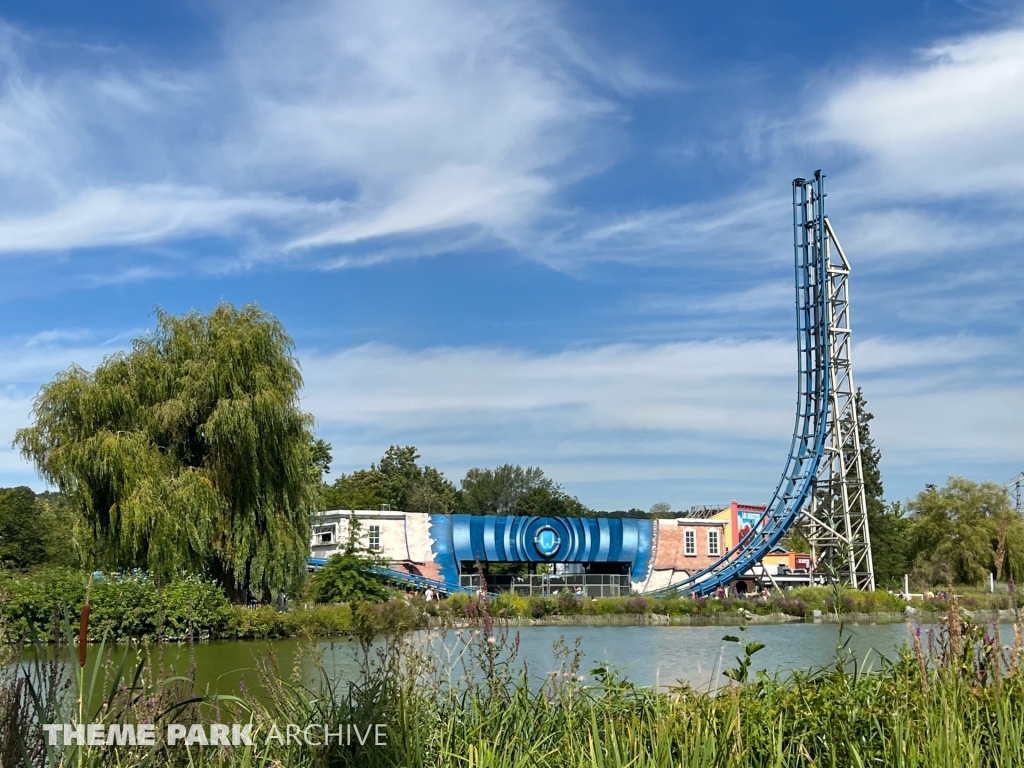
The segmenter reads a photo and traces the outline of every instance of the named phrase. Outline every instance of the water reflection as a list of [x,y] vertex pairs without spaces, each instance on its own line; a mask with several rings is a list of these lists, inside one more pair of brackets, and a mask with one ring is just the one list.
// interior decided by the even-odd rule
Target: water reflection
[[[514,670],[526,668],[535,685],[563,663],[552,650],[561,637],[571,648],[578,637],[584,657],[580,672],[586,673],[597,666],[610,664],[636,685],[666,686],[684,682],[698,688],[723,684],[722,669],[735,665],[736,646],[721,641],[724,634],[739,634],[734,627],[705,626],[667,627],[547,627],[509,628],[506,639],[509,644],[519,641]],[[161,651],[150,645],[149,653],[153,663],[162,664],[165,674],[194,676],[199,693],[263,695],[259,666],[269,667],[285,680],[297,676],[309,685],[321,677],[338,686],[358,677],[361,653],[358,643],[344,640],[309,641],[288,639],[269,641],[218,641],[193,645],[166,644]],[[814,669],[829,665],[835,657],[838,632],[833,624],[751,625],[745,639],[763,642],[766,647],[754,656],[752,672],[763,669],[771,673]],[[882,655],[893,659],[909,636],[906,626],[901,624],[848,625],[849,646],[859,663],[878,669]],[[417,633],[413,639],[422,648],[431,648],[436,663],[456,681],[474,662],[466,648],[470,629],[459,633]],[[105,650],[111,671],[119,665],[124,646]],[[126,669],[133,669],[142,651],[130,647]],[[321,662],[314,664],[310,650],[315,648]],[[90,659],[99,653],[99,646],[90,646]]]

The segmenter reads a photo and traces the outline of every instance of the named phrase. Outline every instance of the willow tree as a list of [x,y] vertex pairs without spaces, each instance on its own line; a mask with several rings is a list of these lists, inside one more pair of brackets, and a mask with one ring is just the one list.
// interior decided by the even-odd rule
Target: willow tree
[[167,576],[184,572],[205,573],[219,581],[237,599],[247,588],[261,596],[289,586],[303,573],[309,545],[310,519],[318,494],[324,445],[312,437],[312,418],[298,407],[302,382],[291,339],[277,319],[253,305],[237,309],[223,302],[207,316],[197,312],[176,316],[158,310],[156,330],[134,341],[130,351],[107,357],[92,373],[74,365],[42,387],[34,402],[34,425],[16,432],[15,444],[44,478],[68,495],[91,529],[97,565],[144,568]]

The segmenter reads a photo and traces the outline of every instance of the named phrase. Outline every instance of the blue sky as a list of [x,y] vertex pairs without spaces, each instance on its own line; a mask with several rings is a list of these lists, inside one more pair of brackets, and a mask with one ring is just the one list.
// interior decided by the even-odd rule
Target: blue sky
[[456,482],[468,468],[508,462],[539,465],[588,505],[603,509],[766,500],[783,465],[795,397],[790,181],[822,167],[827,174],[828,212],[851,259],[856,376],[869,401],[889,499],[905,498],[951,474],[1004,481],[1024,468],[1024,4],[995,2],[851,3],[533,3],[527,2],[81,3],[5,3],[0,41],[0,484],[43,485],[8,445],[40,385],[73,362],[89,368],[152,326],[155,305],[175,312],[255,301],[281,318],[295,339],[306,381],[305,404],[334,448],[336,472],[367,466],[391,443],[411,444]]

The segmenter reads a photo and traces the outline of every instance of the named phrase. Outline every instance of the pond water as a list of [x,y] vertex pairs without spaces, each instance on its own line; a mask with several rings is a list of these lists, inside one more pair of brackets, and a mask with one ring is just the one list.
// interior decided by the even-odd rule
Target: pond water
[[[637,686],[667,686],[682,681],[697,687],[723,684],[722,670],[734,666],[739,647],[722,641],[724,635],[742,636],[737,627],[709,626],[607,626],[518,627],[508,630],[507,641],[520,640],[516,668],[525,663],[531,678],[538,682],[560,665],[553,649],[561,637],[570,648],[579,637],[584,659],[579,671],[584,675],[597,666],[610,665]],[[187,646],[172,644],[163,647],[163,664],[168,673],[187,674],[193,662],[198,690],[209,693],[236,694],[242,689],[257,693],[260,688],[259,661],[273,658],[281,676],[288,676],[297,667],[304,678],[310,681],[318,672],[309,660],[310,641],[287,639],[270,641],[218,641]],[[766,647],[755,655],[752,669],[784,674],[794,670],[811,670],[828,665],[835,657],[838,632],[835,624],[752,625],[742,640],[763,642]],[[860,664],[877,670],[883,656],[893,659],[910,636],[905,624],[855,624],[846,626],[850,649]],[[314,641],[323,659],[323,671],[336,682],[354,679],[358,673],[359,645],[345,640]],[[463,668],[460,658],[466,636],[450,630],[446,635],[418,633],[420,643],[429,643],[438,653],[442,664],[452,667],[457,678]],[[124,648],[108,648],[106,652],[116,667]],[[89,646],[91,659],[99,652],[99,646]]]

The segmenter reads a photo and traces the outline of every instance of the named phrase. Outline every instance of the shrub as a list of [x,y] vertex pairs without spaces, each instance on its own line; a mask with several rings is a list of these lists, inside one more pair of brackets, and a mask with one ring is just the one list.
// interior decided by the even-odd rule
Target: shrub
[[581,601],[573,593],[566,591],[558,593],[557,600],[557,612],[561,615],[575,615],[581,612]]
[[0,594],[4,599],[0,600],[0,614],[6,623],[13,640],[28,638],[30,622],[42,634],[47,634],[47,628],[52,627],[54,619],[63,611],[76,614],[84,601],[86,576],[81,572],[65,568],[47,567],[28,573],[19,573],[0,571]]
[[651,612],[651,606],[650,601],[646,598],[637,596],[626,599],[624,606],[624,612],[634,614],[646,614]]
[[279,612],[270,606],[260,606],[253,609],[249,609],[242,606],[233,606],[234,619],[232,623],[235,636],[240,639],[268,639],[284,637],[290,634],[284,620],[289,615]]
[[784,614],[792,616],[806,616],[808,613],[808,607],[806,602],[799,598],[781,597],[773,599],[772,603]]
[[529,600],[529,612],[531,617],[537,619],[542,618],[550,613],[553,613],[557,604],[552,600],[539,597],[531,597]]
[[465,609],[470,601],[470,595],[463,593],[456,593],[448,598],[445,602],[446,604],[454,615],[461,616],[465,615]]
[[179,637],[187,636],[190,630],[196,635],[202,637],[215,637],[224,635],[232,617],[231,604],[218,584],[195,576],[186,576],[175,581],[163,589],[163,602],[165,614],[165,633]]
[[371,570],[377,560],[356,550],[348,549],[344,553],[332,555],[328,562],[312,576],[310,588],[318,602],[329,603],[363,601],[383,602],[394,596],[396,592],[388,587],[382,577]]
[[525,616],[529,613],[529,601],[524,598],[515,596],[510,592],[501,592],[491,603],[491,610],[493,615],[503,618],[513,618]]
[[[90,600],[92,611],[89,626],[90,639],[98,640],[104,637],[114,640],[156,635],[158,629],[160,610],[158,594],[155,585],[144,576],[134,574],[102,581],[94,585]],[[165,627],[164,635],[174,636],[172,632],[168,634]],[[184,624],[184,616],[179,619]]]
[[368,640],[380,635],[387,637],[394,637],[419,628],[422,623],[422,613],[417,606],[402,600],[393,600],[383,603],[357,602],[352,606],[352,618],[353,630],[361,637]]
[[[66,613],[73,623],[84,603],[87,576],[81,572],[62,568],[46,568],[19,574],[0,574],[0,591],[9,597],[0,603],[0,613],[6,621],[13,639],[26,639],[31,623],[42,635],[51,626],[55,615]],[[145,573],[127,574],[96,579],[90,596],[91,612],[89,630],[90,640],[97,641],[105,636],[113,640],[156,636],[161,627],[161,598],[154,584]],[[184,577],[166,586],[162,591],[163,634],[168,637],[185,637],[190,627],[195,638],[229,635],[233,610],[218,584],[195,577]]]

